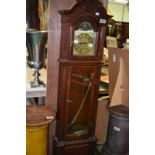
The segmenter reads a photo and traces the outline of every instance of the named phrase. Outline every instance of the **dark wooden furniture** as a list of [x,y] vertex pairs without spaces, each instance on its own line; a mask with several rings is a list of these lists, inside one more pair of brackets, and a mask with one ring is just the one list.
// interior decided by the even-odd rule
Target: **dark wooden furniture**
[[125,43],[127,38],[128,40],[129,38],[129,23],[127,22],[117,22],[115,23],[116,27],[116,31],[118,39],[118,47],[121,48],[123,47],[123,43]]
[[54,138],[54,155],[94,155],[95,153],[96,140],[95,133],[95,125],[96,117],[98,92],[100,81],[101,66],[102,64],[103,48],[107,23],[107,16],[106,11],[103,6],[99,1],[95,0],[78,0],[74,6],[69,10],[65,10],[59,11],[61,18],[61,29],[60,48],[60,52],[58,61],[59,65],[59,71],[57,107],[57,112],[56,135]]
[[[119,22],[109,18],[108,23],[108,29],[106,33],[106,36],[109,36],[116,37],[118,42],[118,47],[121,48],[123,47],[123,43],[125,43],[127,38],[128,40],[129,38],[129,23],[127,22]],[[105,46],[106,48],[106,43]]]

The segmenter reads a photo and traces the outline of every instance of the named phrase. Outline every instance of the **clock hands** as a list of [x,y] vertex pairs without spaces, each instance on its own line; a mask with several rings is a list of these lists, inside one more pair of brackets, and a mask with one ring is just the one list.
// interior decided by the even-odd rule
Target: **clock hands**
[[76,52],[80,54],[91,54],[91,53],[93,50],[93,45],[94,47],[93,43],[93,39],[91,35],[92,34],[88,34],[85,32],[86,33],[81,33],[76,36],[75,35],[74,43],[74,47]]

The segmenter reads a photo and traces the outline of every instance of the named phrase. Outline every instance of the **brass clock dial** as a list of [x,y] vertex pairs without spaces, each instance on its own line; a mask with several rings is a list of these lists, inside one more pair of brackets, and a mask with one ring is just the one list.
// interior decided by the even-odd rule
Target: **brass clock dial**
[[73,54],[73,56],[95,56],[95,48],[96,44],[95,46],[96,40],[96,33],[93,29],[90,23],[86,22],[84,22],[80,24],[78,29],[76,31],[75,29],[74,37]]
[[83,33],[79,34],[79,35],[75,37],[75,43],[74,47],[77,52],[81,54],[91,53],[93,49],[93,38],[88,34],[86,33]]

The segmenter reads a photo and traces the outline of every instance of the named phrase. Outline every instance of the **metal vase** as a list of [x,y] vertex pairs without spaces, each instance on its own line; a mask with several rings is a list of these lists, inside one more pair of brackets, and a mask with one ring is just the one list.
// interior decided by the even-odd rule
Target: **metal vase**
[[33,76],[34,76],[34,80],[30,82],[31,87],[36,87],[45,86],[44,82],[42,81],[40,81],[39,77],[40,75],[39,70],[43,67],[44,63],[44,55],[45,47],[47,40],[47,31],[42,31],[34,29],[27,29],[26,34],[26,43],[28,54],[28,58],[27,63],[29,66],[30,67],[35,69]]

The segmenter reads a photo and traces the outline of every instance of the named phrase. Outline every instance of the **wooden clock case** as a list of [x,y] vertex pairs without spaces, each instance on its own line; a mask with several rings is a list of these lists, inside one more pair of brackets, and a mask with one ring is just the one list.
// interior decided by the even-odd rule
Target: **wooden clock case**
[[[61,42],[60,47],[59,68],[59,79],[57,111],[56,134],[54,138],[54,155],[94,155],[96,143],[95,130],[96,117],[98,92],[99,88],[101,67],[102,63],[103,49],[107,24],[107,14],[101,2],[94,0],[78,0],[74,6],[69,10],[64,10],[59,12],[61,16]],[[73,56],[74,36],[75,32],[79,26],[82,22],[87,22],[91,24],[93,28],[97,35],[96,39],[95,50],[95,55],[91,56],[87,55],[87,56]],[[75,114],[79,114],[77,118]],[[83,91],[85,95],[82,94]],[[85,103],[82,102],[85,101]]]

